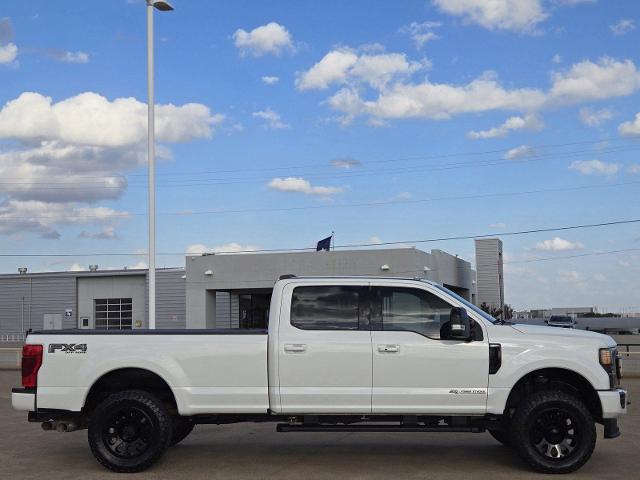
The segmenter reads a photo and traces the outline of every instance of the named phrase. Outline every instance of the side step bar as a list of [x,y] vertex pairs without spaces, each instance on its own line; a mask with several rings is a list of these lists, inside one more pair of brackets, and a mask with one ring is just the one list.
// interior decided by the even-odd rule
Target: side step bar
[[313,424],[307,425],[303,424],[293,425],[285,423],[281,423],[277,425],[277,432],[281,432],[285,433],[292,432],[465,432],[480,433],[485,431],[485,428],[476,426],[470,427],[440,426],[431,427],[414,425],[409,426],[393,425],[325,425]]

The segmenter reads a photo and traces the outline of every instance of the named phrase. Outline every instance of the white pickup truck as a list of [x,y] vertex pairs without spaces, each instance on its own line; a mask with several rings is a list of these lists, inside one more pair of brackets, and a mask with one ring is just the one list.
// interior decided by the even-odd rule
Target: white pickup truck
[[596,444],[596,423],[604,424],[604,438],[618,437],[617,418],[627,410],[627,393],[619,387],[620,367],[615,341],[607,336],[590,332],[513,324],[498,321],[443,286],[423,280],[364,277],[304,278],[285,276],[274,284],[268,330],[43,331],[29,334],[23,351],[22,388],[12,389],[13,408],[28,411],[28,421],[40,422],[45,430],[72,431],[87,428],[91,452],[102,465],[117,472],[143,471],[159,459],[168,447],[182,441],[197,424],[220,424],[240,422],[276,422],[279,432],[488,432],[503,444],[513,447],[534,470],[549,473],[566,473],[580,468],[590,457]]

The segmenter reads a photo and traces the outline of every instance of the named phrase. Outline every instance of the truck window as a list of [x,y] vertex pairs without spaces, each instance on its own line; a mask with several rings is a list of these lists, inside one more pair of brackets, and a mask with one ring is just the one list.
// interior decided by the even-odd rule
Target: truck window
[[303,286],[294,288],[292,299],[291,312],[291,325],[304,330],[356,330],[360,329],[361,305],[361,288],[348,286]]
[[378,330],[411,331],[435,339],[441,339],[441,330],[448,321],[452,306],[440,298],[424,290],[398,287],[377,287],[373,293],[373,303],[372,308],[374,329]]

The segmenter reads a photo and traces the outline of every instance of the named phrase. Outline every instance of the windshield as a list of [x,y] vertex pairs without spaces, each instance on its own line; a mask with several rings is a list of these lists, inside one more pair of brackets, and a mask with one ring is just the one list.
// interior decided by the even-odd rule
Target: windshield
[[433,284],[436,288],[448,294],[455,298],[466,306],[467,308],[472,310],[483,317],[483,318],[492,323],[496,323],[497,320],[493,317],[478,307],[457,294],[446,288],[438,284]]

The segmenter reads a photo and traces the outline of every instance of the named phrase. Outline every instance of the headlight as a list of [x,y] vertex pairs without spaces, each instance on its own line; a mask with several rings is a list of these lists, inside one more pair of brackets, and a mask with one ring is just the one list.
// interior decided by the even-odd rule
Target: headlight
[[619,364],[617,348],[615,346],[610,348],[601,348],[599,351],[599,363],[608,374],[610,382],[610,388],[616,388],[619,384],[620,372],[617,366]]
[[612,349],[608,348],[601,348],[599,351],[599,361],[605,370],[610,371],[613,369],[613,362],[614,358],[613,354]]

